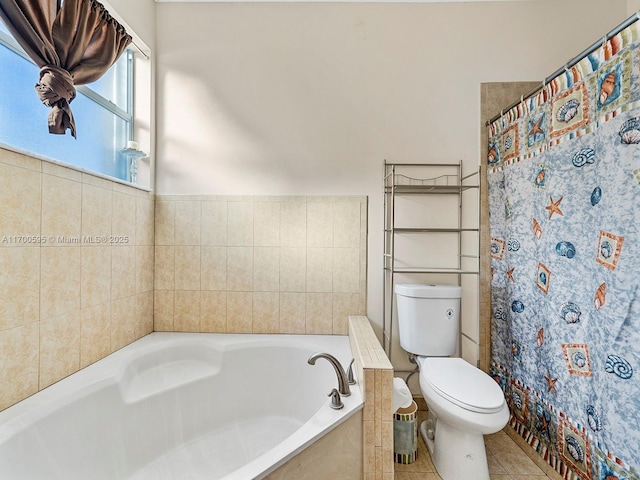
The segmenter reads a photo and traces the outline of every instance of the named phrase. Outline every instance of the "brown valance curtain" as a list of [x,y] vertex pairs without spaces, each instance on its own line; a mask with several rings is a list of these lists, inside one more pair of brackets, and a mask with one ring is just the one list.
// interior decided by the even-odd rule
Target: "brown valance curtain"
[[40,77],[35,89],[43,104],[52,108],[49,115],[49,132],[55,134],[65,134],[68,128],[76,138],[75,122],[69,105],[76,95],[75,85],[90,83],[100,78],[120,56],[132,39],[125,30],[107,11],[104,6],[94,0],[0,0],[0,16],[14,37],[40,69]]

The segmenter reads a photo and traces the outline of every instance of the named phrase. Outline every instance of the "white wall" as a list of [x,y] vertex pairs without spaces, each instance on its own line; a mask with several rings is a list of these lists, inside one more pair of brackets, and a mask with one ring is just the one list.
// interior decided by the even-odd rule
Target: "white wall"
[[480,158],[480,82],[541,80],[625,19],[629,6],[627,0],[539,0],[527,2],[425,3],[157,3],[158,121],[157,190],[159,194],[341,194],[369,196],[369,235],[368,314],[376,326],[382,324],[382,162],[463,162],[466,173],[476,170]]
[[107,0],[102,2],[112,15],[124,24],[139,37],[147,46],[153,50],[155,46],[156,26],[155,8],[156,6],[154,0],[137,0],[132,2],[131,0]]

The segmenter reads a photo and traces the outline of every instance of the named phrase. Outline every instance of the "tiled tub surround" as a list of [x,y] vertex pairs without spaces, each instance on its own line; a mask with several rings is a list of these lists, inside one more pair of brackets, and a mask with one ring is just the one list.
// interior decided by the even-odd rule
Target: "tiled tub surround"
[[152,331],[153,324],[154,206],[152,193],[0,148],[0,366],[0,411]]
[[349,316],[349,337],[352,351],[355,361],[355,367],[356,373],[364,400],[363,419],[363,480],[394,480],[393,435],[393,408],[392,401],[393,367],[374,333],[369,320],[366,316]]
[[169,196],[157,195],[156,200],[155,233],[155,279],[154,330],[161,331],[236,333],[348,334],[348,315],[364,314],[366,307],[366,245],[367,197],[333,196]]

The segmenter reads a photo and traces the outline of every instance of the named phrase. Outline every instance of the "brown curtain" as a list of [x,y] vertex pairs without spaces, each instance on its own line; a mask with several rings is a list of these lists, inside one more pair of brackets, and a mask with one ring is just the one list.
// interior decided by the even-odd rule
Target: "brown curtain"
[[92,82],[100,78],[120,56],[132,39],[125,30],[107,11],[101,4],[94,0],[0,0],[0,16],[14,37],[40,69],[40,77],[35,89],[43,104],[51,108],[48,121],[50,133],[65,134],[68,128],[76,138],[75,122],[69,105],[76,95],[75,86]]

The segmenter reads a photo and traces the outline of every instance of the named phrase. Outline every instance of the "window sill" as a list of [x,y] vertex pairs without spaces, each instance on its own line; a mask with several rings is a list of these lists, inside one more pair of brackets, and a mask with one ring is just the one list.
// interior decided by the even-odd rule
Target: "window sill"
[[151,188],[142,186],[138,184],[129,182],[121,179],[80,167],[76,165],[70,164],[35,153],[9,145],[0,142],[0,148],[20,154],[28,156],[38,160],[43,161],[67,168],[75,171],[124,185],[149,193],[154,192]]

